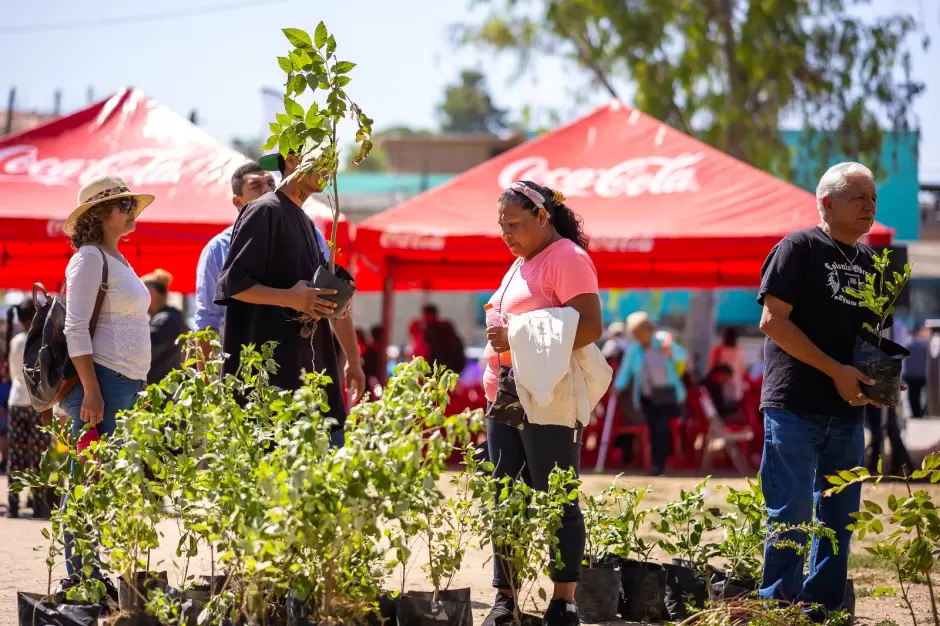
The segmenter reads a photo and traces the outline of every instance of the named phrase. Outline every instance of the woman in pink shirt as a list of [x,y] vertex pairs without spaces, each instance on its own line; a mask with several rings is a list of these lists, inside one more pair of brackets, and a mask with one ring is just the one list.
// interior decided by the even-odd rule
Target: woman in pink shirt
[[[497,208],[501,237],[517,259],[508,270],[499,289],[491,298],[487,316],[487,344],[485,356],[484,388],[489,404],[496,399],[500,366],[512,367],[507,328],[503,323],[505,314],[519,314],[545,308],[572,307],[581,314],[574,341],[575,350],[599,340],[603,330],[596,269],[586,250],[588,239],[582,231],[582,220],[565,205],[563,194],[529,181],[514,182],[499,198]],[[499,411],[491,411],[487,420],[489,457],[495,465],[494,476],[521,477],[536,489],[547,490],[549,473],[556,467],[580,469],[581,428],[523,422],[520,429],[500,421]],[[574,501],[565,511],[562,526],[557,533],[563,568],[552,567],[553,597],[544,617],[545,626],[575,626],[580,622],[574,600],[575,587],[579,578],[585,543],[584,521],[578,503]],[[494,557],[494,586],[499,590],[493,608],[482,626],[498,626],[512,621],[513,608],[512,589],[513,584],[499,559]]]

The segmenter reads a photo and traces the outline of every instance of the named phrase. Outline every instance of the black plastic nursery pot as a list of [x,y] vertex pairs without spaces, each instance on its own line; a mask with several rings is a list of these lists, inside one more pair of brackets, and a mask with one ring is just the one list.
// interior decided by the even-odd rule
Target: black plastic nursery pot
[[167,572],[139,571],[135,573],[133,586],[127,582],[123,576],[118,578],[118,606],[123,611],[131,612],[143,610],[150,591],[158,589],[165,591],[169,588]]
[[433,601],[434,592],[416,591],[410,591],[400,596],[397,609],[397,626],[472,626],[471,588],[462,588],[442,591],[439,592],[437,601]]
[[645,563],[629,559],[625,559],[620,562],[621,588],[621,597],[619,605],[619,612],[622,618],[629,621],[646,622],[659,622],[665,620],[667,616],[665,601],[666,570],[662,565],[654,563]]
[[860,384],[862,392],[870,399],[879,404],[887,406],[895,406],[899,404],[902,381],[902,361],[910,356],[910,352],[902,346],[888,339],[881,338],[864,329],[857,337],[853,355],[853,366],[875,381],[874,385]]
[[328,266],[323,265],[318,268],[312,280],[308,281],[308,285],[315,288],[337,290],[336,294],[321,296],[325,299],[337,303],[334,313],[323,316],[329,319],[334,319],[340,317],[344,314],[349,303],[357,289],[353,276],[343,266],[335,265],[335,274],[330,272]]
[[132,612],[125,612],[113,615],[104,620],[102,626],[164,626],[157,618],[142,611],[136,611]]
[[24,592],[17,592],[18,620],[20,626],[96,626],[99,617],[105,613],[106,607],[101,604],[77,603],[55,603],[43,600],[43,595]]
[[581,577],[575,591],[575,601],[578,607],[582,621],[588,623],[596,623],[614,620],[617,616],[621,592],[621,574],[619,559],[609,559],[592,567],[582,566]]
[[665,605],[668,618],[674,620],[683,620],[690,616],[689,607],[704,608],[708,595],[707,582],[688,566],[688,562],[678,559],[673,559],[671,564],[664,565],[666,571],[665,592]]
[[750,596],[755,594],[759,586],[759,581],[754,580],[729,578],[729,572],[724,570],[714,569],[711,575],[711,581],[713,592],[716,598],[723,599],[731,599]]

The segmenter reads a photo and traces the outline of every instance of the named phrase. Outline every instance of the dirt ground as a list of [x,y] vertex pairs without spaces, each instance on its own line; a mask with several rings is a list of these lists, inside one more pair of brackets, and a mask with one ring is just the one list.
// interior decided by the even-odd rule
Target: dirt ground
[[[21,590],[43,593],[46,588],[47,572],[44,565],[42,529],[47,523],[26,518],[10,519],[6,518],[6,477],[0,477],[0,626],[16,625],[16,591]],[[900,597],[871,597],[875,590],[892,584],[890,572],[867,556],[861,548],[864,543],[855,542],[850,560],[850,577],[854,578],[857,596],[857,625],[877,626],[889,618],[900,626],[915,626]],[[491,572],[487,552],[471,549],[453,587],[472,587],[475,623],[481,623],[492,601]],[[693,488],[699,479],[692,477],[665,478],[623,477],[620,483],[640,487],[652,485],[655,491],[648,499],[649,506],[655,506],[676,498],[680,489]],[[176,544],[178,532],[173,521],[166,521],[160,527],[166,546],[151,558],[157,565],[153,569],[168,569],[173,577],[172,547]],[[919,624],[926,624],[930,614],[929,599],[926,585],[915,585],[912,593]],[[717,479],[713,479],[709,495],[710,505],[721,506],[726,493],[717,486],[728,485],[740,488],[745,484],[742,479]],[[904,486],[883,484],[876,490],[867,487],[864,497],[883,504],[892,492],[899,495]],[[410,568],[406,583],[408,589],[427,589],[419,562]],[[584,491],[597,492],[610,484],[614,477],[607,475],[585,477]],[[202,557],[189,565],[200,573],[209,573],[209,562]],[[53,582],[64,576],[64,566],[59,566],[53,574]],[[940,487],[928,487],[936,499],[940,494]],[[397,586],[396,581],[389,581],[389,589]]]

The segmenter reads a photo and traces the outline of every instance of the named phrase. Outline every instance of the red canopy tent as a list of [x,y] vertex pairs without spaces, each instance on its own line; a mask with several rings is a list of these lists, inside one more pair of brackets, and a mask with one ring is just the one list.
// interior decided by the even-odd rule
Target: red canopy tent
[[[76,203],[77,190],[85,181],[104,174],[120,174],[133,190],[154,194],[157,200],[141,214],[136,231],[122,245],[122,250],[140,275],[161,266],[174,275],[173,290],[189,293],[194,290],[196,265],[200,251],[210,238],[234,222],[236,212],[231,201],[231,174],[248,159],[136,89],[123,89],[107,100],[34,129],[0,139],[0,288],[27,289],[37,280],[53,290],[62,287],[64,269],[72,251],[61,227]],[[304,207],[328,237],[333,224],[328,208],[312,200]],[[349,248],[349,225],[342,219],[338,231],[338,248]]]
[[[770,249],[784,234],[819,222],[814,195],[737,160],[642,113],[615,101],[564,127],[534,139],[480,165],[450,181],[360,223],[357,229],[357,282],[362,289],[484,290],[496,287],[511,261],[496,224],[495,202],[502,190],[515,180],[532,180],[564,192],[572,209],[582,216],[602,287],[670,287],[703,288],[758,285],[760,266]],[[878,245],[890,243],[892,232],[878,223],[872,230],[868,240]]]

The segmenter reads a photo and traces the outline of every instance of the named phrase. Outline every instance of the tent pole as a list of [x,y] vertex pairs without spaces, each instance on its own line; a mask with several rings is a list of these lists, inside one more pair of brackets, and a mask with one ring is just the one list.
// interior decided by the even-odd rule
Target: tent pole
[[394,259],[388,259],[385,278],[383,287],[382,306],[382,324],[384,331],[383,344],[379,352],[379,364],[380,380],[383,385],[387,382],[388,374],[388,348],[392,336],[394,313]]

